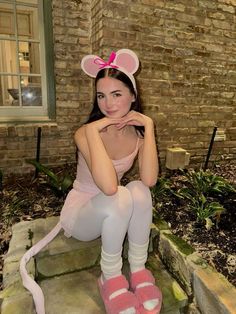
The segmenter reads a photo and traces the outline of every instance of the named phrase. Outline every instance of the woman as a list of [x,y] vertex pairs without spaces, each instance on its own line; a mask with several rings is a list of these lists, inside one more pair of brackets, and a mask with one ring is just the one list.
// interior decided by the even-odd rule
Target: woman
[[[78,162],[76,179],[67,197],[61,213],[60,224],[68,236],[72,236],[81,241],[89,241],[101,236],[102,245],[101,254],[101,276],[98,281],[100,292],[108,314],[159,313],[162,299],[161,292],[155,285],[155,281],[151,273],[145,267],[148,249],[150,228],[152,217],[152,201],[149,187],[155,185],[158,174],[158,164],[154,132],[154,127],[152,119],[142,114],[135,81],[133,74],[138,70],[139,62],[135,53],[127,49],[123,49],[115,53],[113,51],[107,63],[95,55],[84,56],[81,65],[82,69],[90,76],[95,77],[95,98],[92,111],[86,124],[79,128],[75,134],[75,140],[78,150]],[[138,157],[140,181],[129,182],[125,187],[120,185],[120,179],[132,166],[136,156]],[[128,282],[121,272],[122,266],[122,247],[126,233],[129,241],[128,257],[130,268],[130,292]]]

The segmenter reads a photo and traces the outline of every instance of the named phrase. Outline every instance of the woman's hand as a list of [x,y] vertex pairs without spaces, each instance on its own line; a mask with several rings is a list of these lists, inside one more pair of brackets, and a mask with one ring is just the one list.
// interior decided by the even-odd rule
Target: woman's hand
[[[139,126],[143,126],[145,128],[150,125],[151,126],[153,126],[153,122],[151,118],[141,113],[131,110],[127,115],[122,118],[120,118],[116,125],[117,125],[117,128],[120,129],[127,125]],[[117,118],[116,120],[118,120]]]
[[105,117],[90,123],[86,125],[86,128],[98,130],[96,131],[100,132],[105,131],[108,126],[113,125],[118,125],[120,123],[120,119],[114,119],[106,117]]
[[153,122],[151,118],[145,115],[138,112],[131,110],[128,114],[121,118],[111,118],[105,117],[96,121],[90,123],[86,125],[86,128],[94,130],[96,130],[99,132],[105,131],[108,126],[114,125],[118,128],[116,129],[121,129],[127,125],[139,126],[143,126],[145,128],[149,126],[153,126]]

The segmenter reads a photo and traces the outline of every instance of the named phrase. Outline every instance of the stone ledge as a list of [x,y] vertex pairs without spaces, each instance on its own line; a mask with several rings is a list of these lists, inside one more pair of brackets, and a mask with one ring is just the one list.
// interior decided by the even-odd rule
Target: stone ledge
[[210,267],[200,264],[199,266],[199,257],[193,254],[187,258],[187,262],[193,274],[193,289],[195,298],[198,306],[203,313],[207,313],[232,314],[236,314],[236,290],[234,286],[228,282],[226,278],[215,270]]
[[[221,275],[214,270],[184,241],[173,235],[169,229],[167,224],[162,223],[160,229],[154,226],[151,238],[158,243],[160,255],[168,267],[181,284],[184,289],[182,290],[175,280],[170,279],[167,272],[159,261],[155,253],[150,255],[148,265],[153,271],[157,280],[163,290],[164,297],[163,313],[180,313],[183,308],[187,306],[187,298],[184,291],[190,296],[193,297],[202,314],[235,314],[236,302],[236,289]],[[0,299],[4,299],[1,305],[2,313],[7,314],[15,313],[13,309],[17,307],[21,306],[23,314],[34,312],[33,308],[31,295],[24,289],[21,283],[21,279],[17,271],[19,259],[30,243],[27,235],[29,226],[35,237],[32,241],[33,243],[38,239],[44,236],[56,223],[58,218],[52,216],[47,223],[42,219],[32,222],[21,223],[14,226],[12,240],[9,251],[5,259],[4,272],[4,282],[5,288],[1,293]],[[71,238],[67,240],[61,232],[37,257],[37,265],[44,262],[44,266],[41,265],[42,273],[42,277],[54,277],[56,281],[54,268],[56,263],[52,263],[51,271],[47,268],[48,262],[48,258],[55,261],[59,258],[59,264],[63,260],[63,256],[70,253],[68,247],[75,252],[81,250],[81,254],[86,247],[83,242],[78,241]],[[73,262],[74,268],[67,267],[59,272],[61,278],[75,274],[80,273],[85,266],[86,258],[83,265],[78,265]],[[89,266],[96,266],[96,260],[99,256],[100,243],[91,241],[91,251],[87,250],[87,256],[91,257],[91,252],[96,251],[93,260],[93,263]],[[193,313],[200,313],[192,304],[188,306],[188,314]],[[30,271],[33,276],[35,275],[35,265],[32,261],[28,266]],[[45,287],[53,280],[49,278],[41,282],[42,287]],[[66,258],[66,262],[71,259]],[[95,250],[98,246],[99,250]],[[169,284],[165,285],[169,280]],[[174,300],[178,300],[176,304]],[[16,307],[12,307],[14,303]]]
[[180,284],[181,284],[185,291],[189,296],[193,297],[202,314],[235,314],[236,304],[236,289],[225,277],[209,266],[207,262],[188,245],[183,239],[173,236],[167,224],[161,222],[161,227],[158,226],[159,222],[156,227],[156,232],[159,234],[157,244],[161,259]]
[[31,295],[25,291],[16,295],[5,298],[4,298],[3,302],[1,306],[1,313],[4,314],[30,314],[36,314],[35,310],[34,309],[34,305],[33,300]]
[[[98,265],[100,254],[100,239],[88,242],[83,242],[70,238],[66,238],[61,231],[52,242],[51,242],[33,259],[28,263],[27,267],[33,277],[36,276],[39,283],[45,293],[46,307],[47,314],[78,313],[105,313],[102,301],[98,291],[96,281],[100,273],[100,268]],[[13,226],[13,235],[9,250],[6,256],[4,266],[4,289],[0,294],[1,314],[31,314],[35,313],[32,297],[22,285],[21,278],[18,271],[19,262],[26,249],[30,244],[42,239],[58,222],[58,217],[51,217],[46,219],[40,219],[29,222],[23,222]],[[163,307],[161,311],[162,314],[180,314],[186,306],[188,302],[188,298],[186,294],[174,278],[172,278],[163,265],[157,255],[153,251],[148,260],[148,266],[152,269],[158,284],[163,292]],[[124,262],[123,272],[128,276],[127,261]],[[152,239],[158,236],[154,229]],[[29,230],[30,228],[32,237],[29,238]],[[1,305],[1,297],[3,301]]]

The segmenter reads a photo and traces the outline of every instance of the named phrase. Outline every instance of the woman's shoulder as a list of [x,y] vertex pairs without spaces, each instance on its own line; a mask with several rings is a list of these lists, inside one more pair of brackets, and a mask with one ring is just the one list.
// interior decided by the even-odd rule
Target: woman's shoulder
[[85,125],[83,125],[75,131],[74,138],[75,142],[77,146],[80,146],[84,144],[86,140],[85,131]]
[[86,125],[83,125],[79,127],[75,132],[75,136],[80,135],[86,134],[85,133],[85,129]]

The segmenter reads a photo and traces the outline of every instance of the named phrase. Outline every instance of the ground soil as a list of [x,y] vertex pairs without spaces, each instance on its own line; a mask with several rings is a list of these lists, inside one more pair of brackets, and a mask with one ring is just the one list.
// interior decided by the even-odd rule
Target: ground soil
[[[207,230],[204,225],[196,223],[194,215],[186,208],[185,204],[179,202],[176,198],[171,196],[165,197],[159,200],[158,208],[158,212],[169,224],[173,233],[183,238],[195,248],[208,262],[211,265],[228,278],[231,283],[236,285],[235,271],[236,263],[235,247],[236,241],[236,197],[233,195],[224,200],[224,204],[226,211],[218,225],[214,225],[210,230]],[[19,176],[3,177],[2,188],[0,185],[0,291],[2,287],[3,256],[7,253],[11,236],[11,226],[16,223],[22,221],[28,221],[39,218],[59,215],[66,195],[56,193],[52,188],[45,175],[39,174],[35,179],[35,173],[32,173]],[[212,169],[216,173],[224,177],[234,184],[236,184],[236,165],[226,164]],[[52,169],[59,177],[69,173],[73,179],[75,172],[75,165],[61,168]],[[177,172],[170,176],[176,182],[182,178]]]

